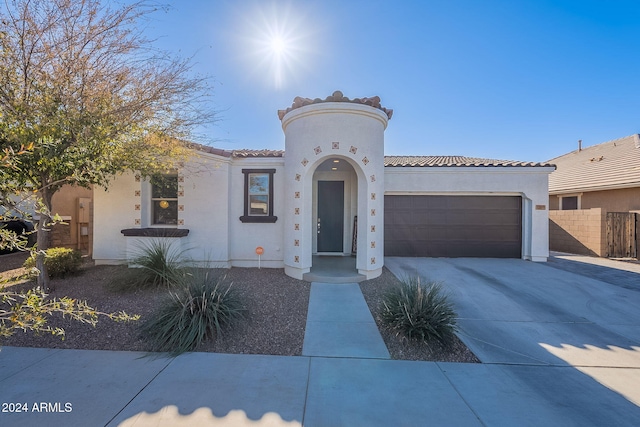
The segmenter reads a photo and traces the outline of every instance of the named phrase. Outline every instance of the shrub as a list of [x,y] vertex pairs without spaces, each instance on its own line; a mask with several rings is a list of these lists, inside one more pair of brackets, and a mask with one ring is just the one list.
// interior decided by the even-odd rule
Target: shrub
[[[55,278],[64,277],[68,274],[72,274],[78,271],[82,263],[81,253],[74,249],[60,247],[47,249],[45,252],[45,257],[44,261],[50,278]],[[33,254],[25,260],[23,267],[31,269],[35,268],[35,254]]]
[[151,342],[153,351],[168,352],[175,355],[194,350],[208,338],[214,339],[222,334],[222,330],[243,316],[244,308],[238,293],[230,285],[223,285],[224,276],[216,278],[212,273],[206,270],[195,270],[184,276],[183,282],[174,290],[169,290],[169,295],[152,316],[141,327],[141,331]]
[[125,273],[113,278],[110,282],[111,289],[117,290],[132,290],[150,288],[157,288],[161,286],[171,286],[178,282],[184,274],[184,263],[182,251],[174,249],[171,242],[164,240],[158,240],[156,239],[139,245],[134,253],[130,262],[131,268]]
[[401,285],[393,288],[385,293],[382,304],[381,317],[382,321],[404,339],[428,342],[435,340],[445,346],[450,344],[456,330],[456,315],[453,306],[439,284],[432,282],[422,283],[420,277],[409,277],[402,281]]

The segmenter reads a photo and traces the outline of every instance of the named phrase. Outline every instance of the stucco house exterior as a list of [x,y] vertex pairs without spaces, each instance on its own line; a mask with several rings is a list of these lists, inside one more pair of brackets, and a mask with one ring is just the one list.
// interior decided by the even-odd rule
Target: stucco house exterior
[[339,91],[324,99],[296,98],[291,107],[277,112],[284,132],[284,150],[222,150],[205,146],[195,146],[194,155],[178,172],[153,180],[145,180],[133,173],[117,176],[107,191],[94,190],[94,258],[97,264],[124,263],[139,241],[151,237],[171,239],[194,260],[220,266],[256,267],[258,262],[257,247],[262,248],[261,267],[284,268],[287,275],[301,279],[308,273],[318,255],[355,256],[357,273],[368,279],[381,275],[385,256],[482,257],[509,257],[546,262],[548,255],[548,175],[555,168],[549,164],[493,160],[452,156],[423,156],[405,157],[384,155],[384,132],[394,111],[381,107],[379,97],[348,99]]
[[[613,213],[624,213],[633,214],[640,211],[640,135],[636,134],[584,148],[580,144],[579,149],[550,160],[558,168],[549,176],[550,238],[550,248],[554,250],[601,256],[614,256],[616,235],[607,234],[607,221],[612,221]],[[629,224],[633,229],[619,231],[623,234],[635,235],[635,226]],[[635,251],[630,248],[626,251],[632,256]],[[628,215],[633,223],[632,215]]]

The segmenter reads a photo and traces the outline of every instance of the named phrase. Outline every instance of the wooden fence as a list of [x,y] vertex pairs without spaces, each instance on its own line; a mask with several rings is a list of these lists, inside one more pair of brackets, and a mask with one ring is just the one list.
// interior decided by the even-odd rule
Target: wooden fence
[[627,212],[607,212],[606,217],[607,257],[620,258],[628,257],[637,258],[638,254],[638,241],[637,230],[638,214]]

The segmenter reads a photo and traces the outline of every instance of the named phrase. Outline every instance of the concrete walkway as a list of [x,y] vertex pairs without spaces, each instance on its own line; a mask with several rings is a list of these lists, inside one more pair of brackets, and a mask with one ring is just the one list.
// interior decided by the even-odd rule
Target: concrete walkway
[[3,347],[0,352],[0,426],[397,426],[640,426],[640,339],[637,289],[607,283],[543,265],[516,260],[389,259],[384,263],[404,273],[424,272],[449,284],[459,308],[463,337],[484,363],[478,364],[423,362],[389,360],[381,349],[379,335],[369,333],[373,321],[357,284],[337,285],[313,283],[303,353],[300,357],[190,353],[173,358],[148,358],[143,353]]
[[375,358],[390,359],[389,353],[366,303],[358,284],[339,284],[317,283],[313,282],[311,287],[306,327],[302,355],[310,356],[368,358]]

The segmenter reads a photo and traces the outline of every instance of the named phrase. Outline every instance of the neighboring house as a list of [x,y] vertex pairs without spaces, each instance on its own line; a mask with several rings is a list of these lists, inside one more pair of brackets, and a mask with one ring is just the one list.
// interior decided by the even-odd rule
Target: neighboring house
[[[52,201],[52,215],[58,215],[62,221],[51,228],[50,233],[50,247],[66,247],[78,249],[87,254],[91,254],[92,244],[92,214],[91,210],[92,190],[78,186],[64,185],[54,195]],[[10,222],[9,229],[19,234],[23,232],[33,230],[38,217],[35,205],[36,199],[30,196],[20,203],[18,212],[12,212],[12,215],[20,214],[20,217]],[[29,240],[35,244],[35,235],[31,235]],[[0,207],[0,214],[4,214],[4,207]]]
[[[640,135],[634,135],[576,150],[548,161],[558,168],[549,176],[550,236],[550,249],[555,250],[601,256],[637,256],[634,240],[636,238],[634,219],[634,211],[640,212]],[[618,230],[618,219],[631,222],[619,225],[624,229]],[[627,215],[616,215],[612,213],[623,213]],[[617,253],[622,249],[626,254]],[[607,222],[610,229],[607,234]]]
[[285,137],[285,151],[257,150],[224,150],[194,145],[194,155],[180,170],[148,181],[133,173],[117,176],[107,191],[94,190],[94,258],[98,264],[124,263],[141,241],[152,237],[173,240],[191,259],[219,266],[258,267],[257,247],[262,248],[261,263],[263,267],[284,268],[287,275],[301,279],[310,271],[316,255],[356,256],[356,270],[368,279],[380,276],[385,256],[474,257],[509,257],[546,262],[548,255],[548,175],[555,168],[548,164],[440,156],[384,156],[384,133],[393,111],[381,107],[379,97],[348,100],[339,91],[324,99],[296,98],[289,109],[278,111]]

